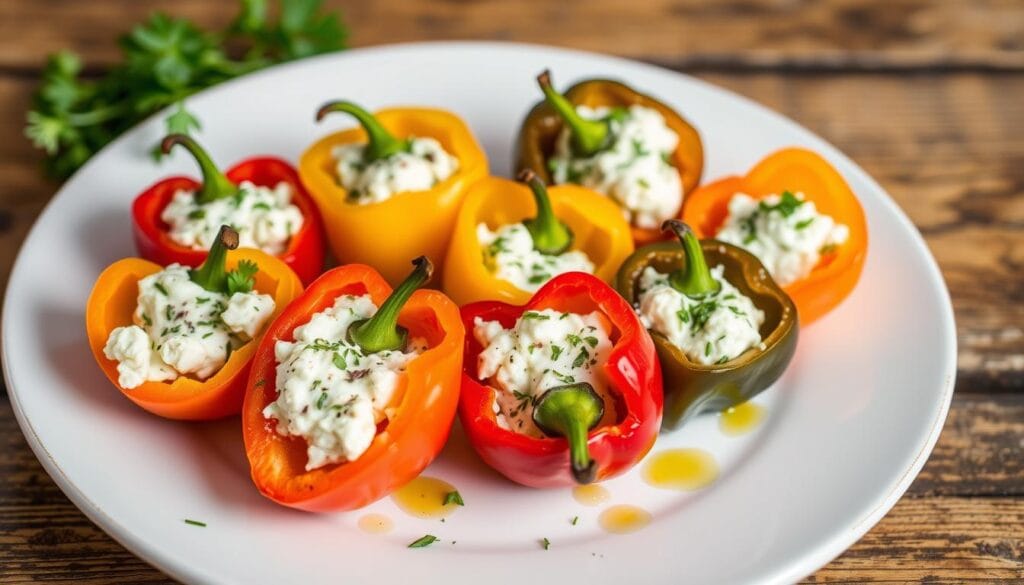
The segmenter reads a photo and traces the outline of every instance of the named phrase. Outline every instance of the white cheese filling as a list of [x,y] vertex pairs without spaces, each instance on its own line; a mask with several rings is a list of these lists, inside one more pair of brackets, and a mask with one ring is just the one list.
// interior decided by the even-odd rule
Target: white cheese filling
[[367,163],[364,158],[365,144],[348,144],[335,147],[332,152],[335,159],[337,176],[342,187],[347,191],[349,202],[361,204],[377,203],[403,192],[428,190],[451,176],[459,167],[459,160],[448,153],[438,141],[432,138],[409,138],[409,150]]
[[500,227],[492,232],[484,222],[477,225],[477,237],[482,247],[485,266],[498,278],[507,281],[523,291],[534,292],[555,276],[569,272],[578,272],[593,273],[594,265],[584,251],[578,250],[569,250],[561,254],[555,255],[544,254],[535,249],[532,237],[523,223],[509,224]]
[[589,119],[610,118],[611,140],[607,148],[589,157],[575,157],[571,147],[571,133],[567,126],[558,137],[553,155],[549,160],[554,183],[576,183],[610,196],[622,206],[624,215],[632,225],[642,228],[659,228],[662,222],[676,216],[683,199],[683,188],[678,169],[669,162],[679,142],[677,134],[669,128],[661,114],[655,109],[634,105],[627,109],[619,108],[577,106],[576,110],[583,117]]
[[533,405],[548,388],[580,382],[588,382],[604,401],[605,411],[601,424],[614,424],[617,418],[614,400],[603,370],[612,346],[599,314],[595,312],[586,315],[546,310],[524,312],[512,329],[505,329],[498,321],[475,320],[473,335],[484,347],[478,358],[478,378],[493,385],[495,389],[494,410],[498,424],[503,428],[535,437],[544,436],[532,421]]
[[692,361],[705,365],[720,364],[735,358],[751,348],[760,347],[761,341],[759,330],[764,321],[765,314],[723,277],[724,267],[720,265],[711,270],[712,277],[722,285],[717,293],[695,300],[677,291],[669,285],[668,276],[648,266],[641,274],[639,284],[640,289],[638,313],[644,326],[661,334],[673,345],[677,347]]
[[275,304],[271,296],[254,292],[228,295],[206,290],[189,279],[187,267],[172,263],[162,271],[140,279],[136,310],[133,316],[133,325],[115,328],[109,336],[103,352],[107,358],[118,362],[119,385],[126,389],[135,388],[147,381],[167,381],[176,379],[180,375],[189,375],[201,380],[208,378],[220,369],[233,351],[257,335],[274,311]]
[[280,254],[286,249],[292,236],[302,228],[304,220],[301,210],[292,203],[293,189],[287,182],[280,182],[272,188],[244,181],[239,184],[239,190],[233,197],[227,197],[201,204],[196,201],[194,191],[178,190],[161,214],[161,219],[170,226],[169,236],[176,244],[196,250],[209,250],[216,241],[221,225],[229,225],[239,233],[239,247],[256,248],[272,255]]
[[819,263],[823,254],[846,242],[849,236],[849,229],[829,216],[817,212],[814,202],[804,200],[804,194],[785,192],[781,195],[774,194],[758,200],[742,193],[736,194],[728,204],[729,215],[714,238],[744,248],[758,257],[777,283],[785,286],[808,276]]
[[281,435],[302,437],[307,443],[306,471],[332,464],[356,460],[368,449],[377,432],[377,423],[385,419],[399,379],[409,361],[426,349],[426,342],[412,338],[406,351],[385,351],[367,354],[357,345],[346,340],[348,329],[354,322],[372,317],[378,309],[369,295],[358,296],[344,295],[338,297],[332,306],[315,314],[304,324],[294,329],[292,341],[278,340],[275,347],[277,399],[263,410],[264,418],[277,420],[276,430]]

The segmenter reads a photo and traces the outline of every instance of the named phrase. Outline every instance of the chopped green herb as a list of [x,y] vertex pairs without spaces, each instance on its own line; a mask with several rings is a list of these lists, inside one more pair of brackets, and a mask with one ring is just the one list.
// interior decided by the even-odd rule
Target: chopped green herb
[[564,384],[571,384],[575,382],[575,380],[572,376],[566,375],[552,369],[551,373]]
[[524,320],[546,320],[550,319],[550,316],[533,311],[527,311],[522,314],[521,319]]
[[154,284],[154,288],[156,288],[159,292],[165,296],[169,296],[169,294],[167,290],[163,285],[163,284],[159,282],[155,282]]
[[562,347],[554,344],[551,344],[551,360],[557,360],[563,351]]
[[571,521],[571,525],[576,526],[579,520],[579,516],[574,516]]
[[582,338],[578,335],[574,334],[567,334],[566,338],[570,345],[574,347],[578,346],[582,342]]
[[455,504],[459,506],[463,506],[465,505],[462,497],[460,493],[456,490],[446,493],[444,498],[443,505]]
[[548,550],[550,547],[550,543],[549,539],[545,537],[541,540],[541,544],[544,550]]
[[438,540],[437,536],[427,534],[409,544],[407,548],[424,548],[429,546]]
[[815,217],[811,217],[804,220],[797,222],[794,226],[796,230],[802,230],[806,228],[813,223],[816,218]]
[[789,191],[784,191],[781,196],[779,202],[773,205],[769,205],[763,201],[759,203],[759,210],[767,212],[777,211],[785,217],[791,216],[804,202],[796,197]]
[[528,283],[533,284],[539,284],[545,282],[551,278],[551,275],[547,273],[539,273],[533,275],[528,278]]
[[599,341],[596,337],[592,336],[588,336],[584,338],[584,341],[592,348],[596,347],[599,342]]
[[242,260],[233,271],[227,273],[227,293],[229,297],[236,293],[247,293],[253,290],[254,283],[254,277],[258,270],[258,266],[255,262],[248,260]]
[[642,177],[637,179],[637,183],[641,188],[648,189],[650,188],[650,184],[649,181]]
[[710,356],[712,349],[712,345],[710,341],[709,340],[706,344],[704,354],[706,356]]
[[346,370],[348,366],[346,361],[343,355],[336,352],[333,354],[332,361],[333,365],[339,369]]
[[200,297],[195,300],[197,305],[200,305],[210,301],[211,299],[208,297]]
[[204,219],[206,214],[205,210],[201,209],[197,209],[188,213],[187,218],[190,219]]
[[316,403],[316,409],[323,409],[324,405],[328,399],[328,395],[326,392],[322,392],[319,397]]
[[184,522],[187,524],[200,527],[207,527],[207,523],[191,519],[184,519]]
[[252,206],[252,209],[257,210],[255,209],[265,210],[269,211],[271,209],[270,205],[264,202],[258,202]]
[[204,339],[208,338],[213,335],[213,333],[215,332],[211,331],[203,335],[202,338]]
[[142,313],[142,318],[144,322],[147,326],[152,326],[152,321],[146,313]]
[[730,359],[728,356],[724,355],[718,360],[717,360],[716,364],[722,364],[726,362]]
[[588,351],[584,348],[582,348],[579,353],[574,360],[572,364],[574,368],[579,368],[589,359],[590,355]]

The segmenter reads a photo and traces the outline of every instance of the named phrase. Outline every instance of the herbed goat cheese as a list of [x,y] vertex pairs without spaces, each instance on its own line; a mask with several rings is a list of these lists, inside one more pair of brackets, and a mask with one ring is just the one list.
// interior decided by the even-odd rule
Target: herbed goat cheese
[[637,105],[627,108],[618,108],[577,106],[576,110],[583,117],[589,119],[610,119],[611,138],[607,148],[589,157],[578,157],[573,154],[571,146],[571,132],[566,127],[557,139],[554,155],[548,160],[555,184],[576,183],[610,196],[622,206],[624,215],[632,225],[643,228],[658,228],[664,220],[671,218],[679,211],[683,197],[683,188],[678,171],[669,161],[678,144],[678,135],[668,127],[663,117],[657,110]]
[[451,176],[459,167],[459,160],[448,153],[438,141],[432,138],[414,138],[409,138],[407,150],[369,163],[364,160],[365,144],[348,144],[335,147],[332,152],[336,162],[336,171],[340,184],[348,193],[348,201],[363,204],[377,203],[403,192],[428,190]]
[[712,277],[722,285],[718,292],[695,300],[677,291],[669,285],[668,276],[648,266],[640,275],[639,315],[644,326],[661,334],[672,344],[680,349],[690,360],[705,365],[720,364],[735,358],[750,348],[760,346],[761,340],[759,330],[766,316],[751,301],[723,277],[724,267],[720,265],[711,270]]
[[505,329],[498,321],[486,321],[478,317],[474,323],[474,336],[484,347],[478,358],[478,379],[492,382],[496,387],[494,409],[499,427],[535,437],[544,436],[532,420],[533,408],[538,398],[549,388],[580,382],[588,382],[605,402],[605,412],[601,424],[613,424],[617,419],[614,401],[603,370],[612,346],[599,313],[579,314],[545,310],[523,312],[512,329]]
[[215,240],[222,225],[230,225],[239,233],[239,247],[256,248],[273,255],[280,254],[286,249],[291,237],[302,228],[304,220],[301,210],[292,203],[293,187],[286,182],[280,182],[272,188],[244,181],[239,184],[239,190],[234,196],[221,198],[207,203],[197,203],[194,191],[178,190],[161,214],[161,219],[170,226],[169,237],[178,244],[196,250],[209,250]]
[[118,362],[119,386],[130,390],[147,381],[170,381],[181,375],[190,375],[201,380],[208,378],[222,367],[232,352],[255,336],[273,313],[275,304],[271,296],[253,292],[228,295],[206,290],[189,278],[188,268],[173,263],[162,271],[140,279],[136,310],[133,316],[133,325],[115,328],[109,336],[103,352],[107,358]]
[[825,253],[844,243],[849,238],[849,229],[844,224],[839,224],[830,216],[818,213],[814,203],[804,200],[804,194],[785,192],[781,195],[769,195],[759,201],[743,193],[736,194],[730,201],[728,207],[729,214],[715,238],[744,248],[759,258],[777,283],[786,286],[809,275]]
[[304,324],[294,329],[292,341],[278,340],[275,346],[277,399],[263,410],[264,418],[277,420],[276,430],[281,435],[302,437],[307,443],[306,471],[332,464],[356,460],[368,449],[377,432],[377,424],[384,419],[401,374],[409,361],[426,349],[426,341],[411,339],[407,351],[384,351],[367,354],[356,344],[347,341],[347,331],[354,322],[372,317],[378,308],[369,296],[342,295],[336,298],[332,306],[315,314]]
[[545,254],[535,249],[532,237],[523,223],[509,224],[500,227],[492,232],[484,222],[477,225],[477,237],[483,249],[484,263],[497,278],[507,281],[523,291],[534,292],[555,276],[569,272],[580,272],[593,273],[595,267],[584,251],[570,250],[558,255]]

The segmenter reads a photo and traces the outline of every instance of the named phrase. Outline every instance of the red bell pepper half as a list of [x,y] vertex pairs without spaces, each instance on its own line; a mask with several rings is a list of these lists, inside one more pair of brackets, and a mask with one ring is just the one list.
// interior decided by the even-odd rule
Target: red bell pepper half
[[292,186],[292,201],[300,210],[304,218],[303,225],[291,238],[286,249],[277,257],[295,271],[305,286],[313,281],[323,270],[325,248],[322,223],[318,210],[303,186],[295,169],[285,161],[274,157],[257,157],[246,159],[222,174],[209,157],[192,139],[182,135],[171,135],[164,139],[163,148],[166,153],[176,144],[184,145],[196,159],[202,171],[203,183],[189,177],[177,176],[164,179],[149,187],[134,200],[132,211],[133,233],[136,245],[142,257],[163,266],[175,263],[194,267],[200,265],[208,253],[204,250],[194,250],[176,243],[169,235],[169,227],[161,218],[162,213],[178,190],[200,191],[232,188],[240,182],[248,181],[258,186],[272,187],[283,181]]
[[[661,371],[653,342],[630,305],[610,287],[594,276],[582,273],[567,273],[554,278],[538,291],[526,305],[517,306],[495,301],[487,301],[468,304],[461,309],[462,320],[467,331],[459,412],[461,422],[472,445],[486,463],[513,481],[532,487],[556,487],[607,479],[623,473],[640,461],[653,445],[660,427],[663,404]],[[570,441],[561,437],[536,438],[499,427],[493,408],[496,390],[477,378],[478,357],[483,348],[472,333],[475,320],[496,321],[510,329],[524,312],[543,309],[584,314],[599,310],[613,326],[610,335],[613,346],[604,368],[609,387],[617,399],[618,420],[614,425],[593,427],[586,435],[584,455],[589,451],[591,470],[581,470],[573,463],[577,458],[576,448],[570,457]],[[593,413],[591,408],[578,409],[579,397],[566,394],[562,405],[575,402],[565,411]],[[545,398],[552,398],[550,389],[535,405],[534,421],[541,423],[538,413]],[[575,390],[577,385],[557,387]],[[551,415],[548,422],[559,418]]]

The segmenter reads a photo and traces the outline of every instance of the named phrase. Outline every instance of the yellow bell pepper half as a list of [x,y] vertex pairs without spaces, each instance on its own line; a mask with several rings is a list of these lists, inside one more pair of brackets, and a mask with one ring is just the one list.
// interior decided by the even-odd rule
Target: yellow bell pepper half
[[367,141],[367,134],[361,126],[328,135],[313,144],[301,157],[298,173],[320,210],[333,254],[341,264],[364,263],[373,266],[394,286],[404,278],[413,259],[425,254],[440,270],[459,206],[469,186],[488,174],[488,165],[485,153],[464,121],[454,114],[442,110],[422,108],[395,108],[378,111],[373,117],[397,138],[430,137],[436,139],[446,151],[458,159],[459,167],[450,177],[428,190],[399,193],[384,201],[366,204],[353,203],[347,199],[347,191],[338,183],[333,148],[342,145]]
[[[528,185],[506,179],[490,177],[473,184],[458,214],[445,262],[447,267],[443,276],[443,290],[459,305],[485,300],[496,300],[514,304],[525,304],[533,295],[496,276],[485,266],[483,248],[477,237],[477,225],[485,222],[492,231],[503,225],[517,223],[536,216],[537,207]],[[569,227],[574,236],[572,248],[584,251],[595,266],[595,276],[606,282],[613,282],[618,268],[634,249],[630,227],[618,206],[608,198],[583,187],[568,184],[548,187],[547,192],[555,216]]]

